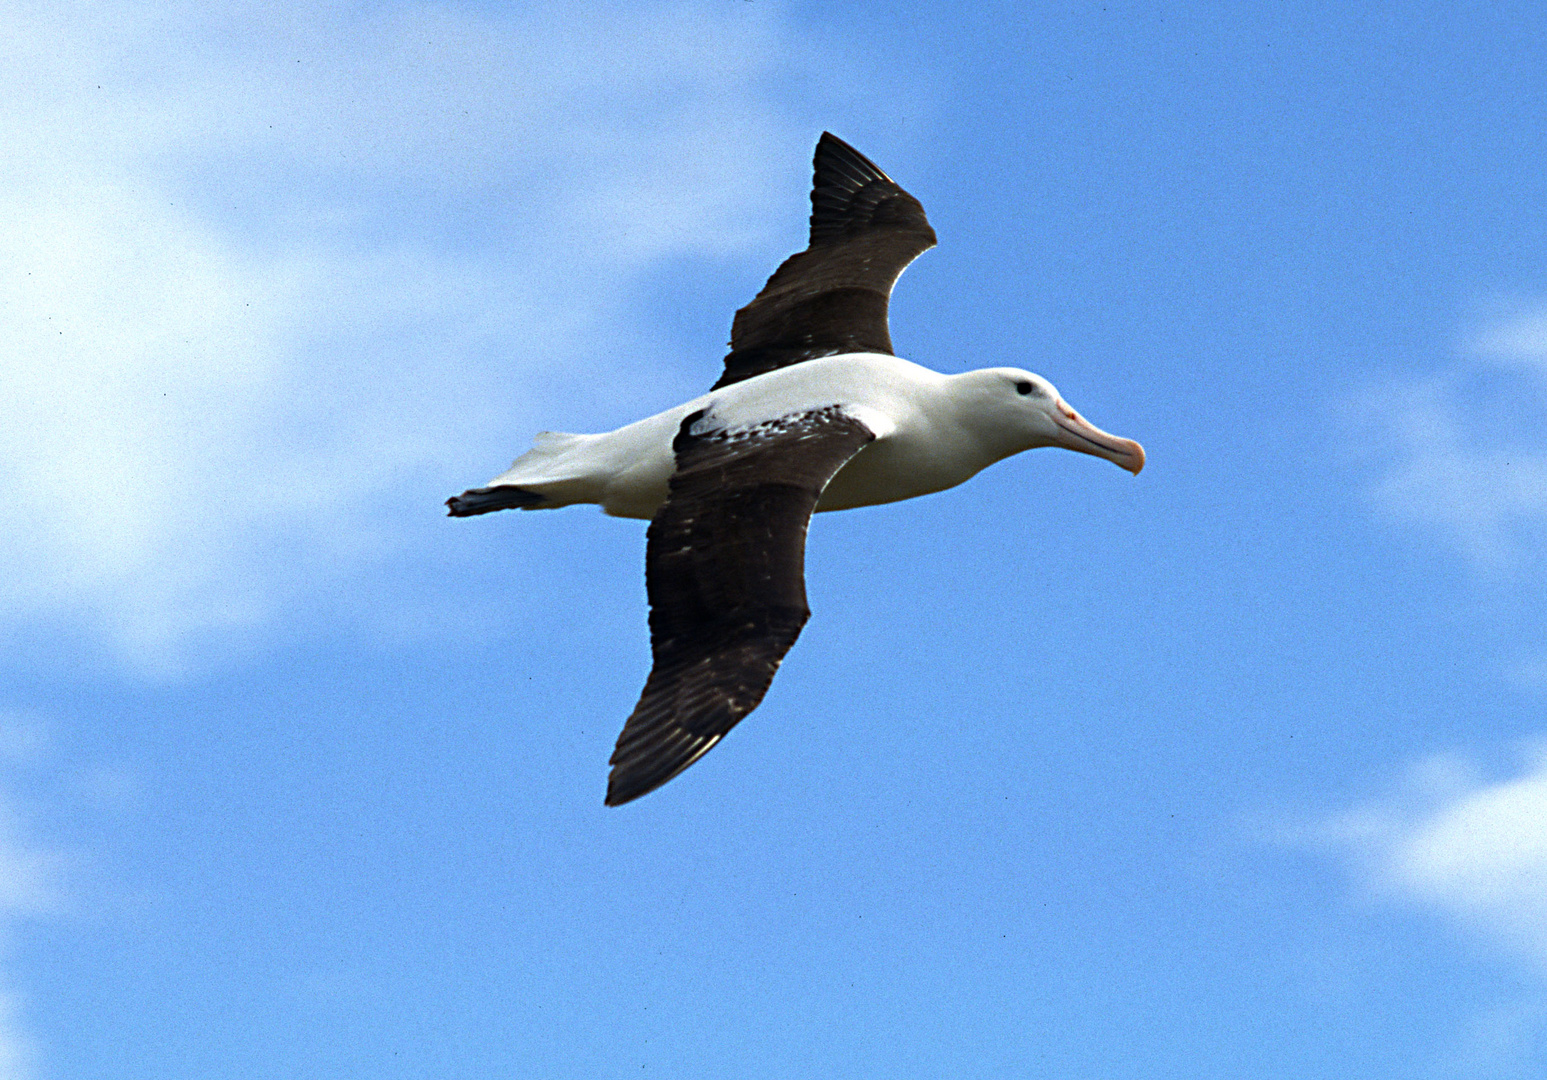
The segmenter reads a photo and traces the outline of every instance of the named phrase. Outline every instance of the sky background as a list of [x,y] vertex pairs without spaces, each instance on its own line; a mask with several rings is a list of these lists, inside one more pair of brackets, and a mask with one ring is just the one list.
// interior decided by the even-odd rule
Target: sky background
[[[0,8],[0,740],[0,1080],[133,1077],[1535,1077],[1547,1070],[1547,101],[1547,19],[1536,4],[1016,4],[704,3],[76,4],[14,2]],[[585,509],[447,520],[442,500],[501,472],[539,429],[603,431],[702,393],[717,377],[732,313],[805,238],[811,147],[824,127],[851,141],[923,201],[942,241],[904,275],[891,308],[898,353],[944,371],[1013,364],[1041,372],[1094,424],[1144,443],[1150,464],[1137,479],[1095,458],[1046,450],[1010,459],[949,493],[815,520],[806,560],[814,616],[759,711],[691,771],[634,805],[603,808],[607,757],[648,671],[642,525]]]

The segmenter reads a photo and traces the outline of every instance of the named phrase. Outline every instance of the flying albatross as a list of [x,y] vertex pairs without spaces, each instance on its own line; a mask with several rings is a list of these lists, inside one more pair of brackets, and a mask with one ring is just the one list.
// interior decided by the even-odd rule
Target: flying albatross
[[996,461],[1035,447],[1057,446],[1105,458],[1137,475],[1145,461],[1140,444],[1105,433],[1080,417],[1044,377],[1005,366],[947,376],[894,356],[888,326],[888,295],[904,268],[937,241],[921,205],[860,152],[826,132],[815,148],[809,247],[785,260],[752,302],[736,313],[723,374],[706,395],[604,434],[539,433],[532,448],[492,481],[447,500],[452,517],[597,503],[609,515],[648,519],[646,571],[653,663],[646,685],[616,744],[605,802],[617,806],[655,790],[695,763],[761,702],[779,665],[809,617],[803,574],[805,537],[811,514],[909,499],[958,485]]

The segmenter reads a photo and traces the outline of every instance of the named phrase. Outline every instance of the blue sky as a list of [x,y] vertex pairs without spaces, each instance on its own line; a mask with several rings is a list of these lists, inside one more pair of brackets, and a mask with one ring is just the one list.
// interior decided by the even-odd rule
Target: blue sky
[[[378,1076],[1531,1077],[1547,1064],[1547,456],[1539,438],[1547,416],[1547,21],[1530,5],[897,5],[738,3],[345,5],[13,4],[1,14],[0,221],[0,531],[0,1078]],[[807,552],[813,619],[760,710],[699,765],[636,805],[603,809],[606,758],[647,670],[642,525],[580,510],[447,521],[444,497],[495,475],[543,428],[602,431],[697,395],[716,378],[731,315],[803,239],[811,146],[825,127],[853,142],[923,201],[942,241],[905,274],[891,308],[898,352],[942,371],[1013,363],[1043,373],[1094,423],[1146,445],[1141,477],[1077,454],[1027,453],[935,497],[817,519]]]

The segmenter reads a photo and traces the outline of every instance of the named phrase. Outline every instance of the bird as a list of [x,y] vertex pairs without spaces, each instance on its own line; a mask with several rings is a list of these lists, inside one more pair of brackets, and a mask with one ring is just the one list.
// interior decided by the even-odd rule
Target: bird
[[1104,458],[1137,475],[1146,461],[1141,445],[1092,426],[1040,375],[1008,366],[945,375],[893,354],[887,304],[902,270],[938,241],[920,202],[850,144],[824,131],[814,151],[808,247],[784,261],[753,300],[735,314],[723,372],[706,395],[599,435],[539,432],[531,448],[491,482],[446,500],[450,516],[467,517],[505,509],[536,510],[595,503],[608,515],[647,520],[646,575],[652,666],[637,705],[628,717],[611,756],[605,805],[618,806],[656,790],[699,760],[762,701],[776,672],[810,616],[804,581],[805,540],[813,513],[890,503],[954,487],[997,461],[1033,448],[1060,447]]

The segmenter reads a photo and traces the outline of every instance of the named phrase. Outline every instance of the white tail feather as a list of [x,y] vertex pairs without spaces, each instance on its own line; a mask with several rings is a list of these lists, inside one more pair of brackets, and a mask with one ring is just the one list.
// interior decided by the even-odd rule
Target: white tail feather
[[588,453],[598,436],[592,435],[545,431],[535,435],[531,449],[516,459],[506,471],[490,481],[489,486],[509,485],[544,494],[553,506],[596,501],[596,484],[591,474],[595,467],[594,455]]

